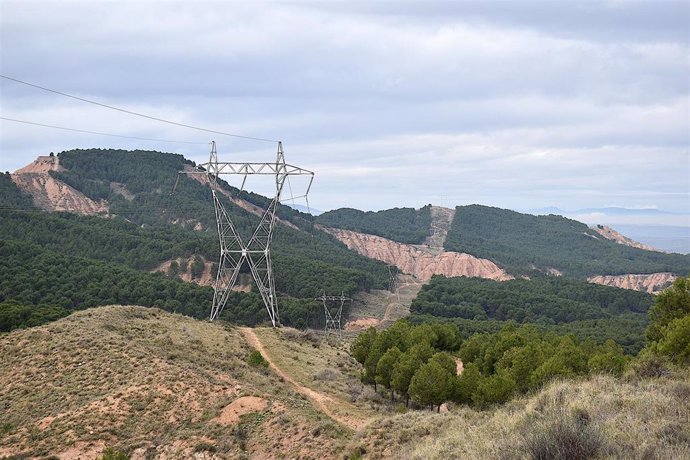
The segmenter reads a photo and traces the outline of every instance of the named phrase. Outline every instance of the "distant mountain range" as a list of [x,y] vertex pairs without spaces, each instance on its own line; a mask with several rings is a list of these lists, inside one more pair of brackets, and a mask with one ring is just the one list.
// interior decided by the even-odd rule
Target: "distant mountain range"
[[686,214],[674,212],[653,208],[630,208],[614,207],[592,208],[585,208],[574,210],[566,210],[556,207],[551,206],[549,207],[535,208],[524,210],[526,213],[540,215],[548,214],[567,215],[590,214],[604,214],[608,216],[632,216],[649,215],[653,216],[664,215],[670,215],[681,216]]

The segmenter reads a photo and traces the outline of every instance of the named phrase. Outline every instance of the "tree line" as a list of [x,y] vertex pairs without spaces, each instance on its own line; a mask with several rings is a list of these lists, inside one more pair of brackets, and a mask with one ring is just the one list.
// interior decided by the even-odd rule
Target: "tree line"
[[558,277],[539,277],[531,280],[521,279],[499,281],[477,278],[456,277],[450,278],[438,275],[433,277],[428,284],[423,287],[411,304],[411,312],[437,316],[476,319],[514,320],[520,323],[535,323],[554,324],[593,319],[607,318],[628,312],[645,313],[651,307],[653,298],[650,294]]
[[[483,409],[507,401],[514,396],[536,389],[555,378],[584,376],[594,372],[603,372],[620,375],[629,359],[620,346],[610,340],[600,345],[592,341],[581,341],[574,336],[543,332],[531,325],[518,326],[512,323],[495,333],[476,334],[463,342],[453,324],[443,323],[413,325],[401,319],[388,329],[381,332],[372,327],[359,335],[351,345],[351,354],[362,366],[362,382],[373,385],[375,390],[380,386],[388,391],[392,400],[397,396],[420,406],[439,408],[443,402],[450,401]],[[461,360],[463,368],[459,373],[457,358]]]
[[343,208],[323,213],[316,218],[316,222],[322,225],[380,236],[397,242],[411,244],[420,244],[430,235],[431,223],[431,205],[426,205],[418,210],[411,208],[396,208],[374,212],[370,210],[366,212],[350,208]]

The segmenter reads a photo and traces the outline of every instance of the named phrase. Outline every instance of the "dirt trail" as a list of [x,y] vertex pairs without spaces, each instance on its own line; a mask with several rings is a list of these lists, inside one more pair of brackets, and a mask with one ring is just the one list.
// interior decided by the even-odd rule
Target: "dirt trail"
[[331,397],[300,384],[284,371],[277,366],[267,352],[265,348],[253,329],[246,327],[240,329],[248,343],[262,354],[262,355],[268,362],[272,370],[286,381],[290,383],[297,391],[311,400],[319,410],[335,421],[356,431],[364,425],[364,421],[349,417],[345,417],[335,413],[329,408],[329,404],[333,405],[337,401]]

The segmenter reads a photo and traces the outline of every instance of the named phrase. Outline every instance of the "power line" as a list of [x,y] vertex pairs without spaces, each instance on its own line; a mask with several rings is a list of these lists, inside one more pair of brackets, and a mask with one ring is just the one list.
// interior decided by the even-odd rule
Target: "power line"
[[150,138],[131,136],[122,135],[92,131],[73,128],[51,125],[4,117],[0,117],[0,120],[8,121],[25,124],[56,129],[90,134],[113,137],[131,139],[149,141],[169,143],[194,144],[200,145],[204,144],[208,144],[208,142],[195,142],[189,141],[169,140]]
[[8,76],[0,74],[0,77],[12,81],[59,95],[102,107],[137,116],[169,124],[196,130],[223,135],[233,137],[259,141],[276,143],[279,141],[268,139],[241,135],[223,132],[194,126],[176,122],[132,111],[118,107],[105,104],[66,93],[41,86],[24,81]]

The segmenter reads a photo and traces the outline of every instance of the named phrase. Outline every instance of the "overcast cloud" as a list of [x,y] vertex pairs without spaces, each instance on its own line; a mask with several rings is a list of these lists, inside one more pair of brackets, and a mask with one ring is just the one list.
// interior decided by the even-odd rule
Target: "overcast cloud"
[[[345,206],[368,209],[435,204],[450,205],[476,203],[519,209],[555,206],[565,209],[606,207],[655,208],[690,214],[690,82],[690,15],[688,2],[571,1],[431,2],[25,2],[0,1],[0,67],[3,74],[112,105],[210,129],[284,141],[287,162],[316,171],[310,204],[322,210]],[[273,144],[245,141],[166,125],[85,104],[0,79],[1,116],[41,123],[133,136],[204,142],[216,139],[221,156],[228,161],[271,161],[276,150]],[[26,126],[0,120],[0,170],[15,170],[42,154],[86,147],[138,148],[177,152],[197,162],[206,161],[208,146],[123,140]]]

